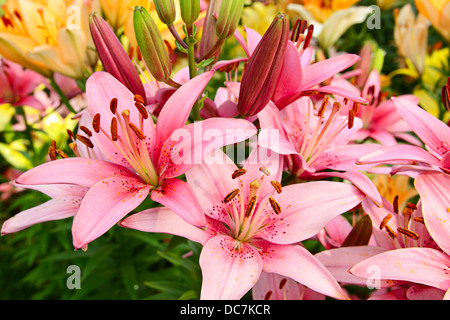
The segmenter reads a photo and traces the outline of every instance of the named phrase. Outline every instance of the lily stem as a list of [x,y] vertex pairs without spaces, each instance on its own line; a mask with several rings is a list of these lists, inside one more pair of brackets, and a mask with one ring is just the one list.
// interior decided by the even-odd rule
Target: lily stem
[[[188,61],[189,73],[190,79],[191,79],[197,76],[197,69],[195,55],[195,46],[197,42],[191,28],[187,27],[188,33],[188,37],[187,41],[188,49]],[[194,104],[192,111],[192,117],[194,121],[200,121],[201,119],[200,112],[200,108],[198,98],[197,100]]]

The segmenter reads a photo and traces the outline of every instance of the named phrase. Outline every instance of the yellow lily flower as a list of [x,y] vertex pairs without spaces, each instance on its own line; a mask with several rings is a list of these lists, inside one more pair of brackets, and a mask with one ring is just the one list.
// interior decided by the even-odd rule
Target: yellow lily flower
[[420,75],[424,72],[425,64],[425,59],[428,37],[428,23],[426,19],[423,15],[419,14],[416,17],[410,4],[407,4],[398,11],[395,17],[394,39],[398,49],[398,53],[403,57],[408,60],[414,65],[415,69]]
[[0,55],[25,67],[33,70],[47,77],[51,77],[54,71],[72,78],[82,79],[86,77],[96,59],[95,53],[87,48],[92,46],[88,25],[88,15],[95,7],[93,1],[77,0],[73,1],[53,0],[49,1],[35,0],[8,0],[2,8],[4,12],[0,25]]
[[312,15],[315,20],[323,24],[335,11],[346,9],[350,7],[360,0],[298,0],[300,1],[293,1],[304,6]]
[[398,201],[400,211],[406,206],[407,202],[418,194],[416,190],[410,182],[410,178],[407,176],[396,175],[394,176],[378,174],[372,180],[380,193],[381,197],[382,196],[390,202],[393,203],[395,197],[398,196]]
[[431,23],[436,30],[450,43],[450,0],[415,0],[415,2],[418,12],[425,16]]

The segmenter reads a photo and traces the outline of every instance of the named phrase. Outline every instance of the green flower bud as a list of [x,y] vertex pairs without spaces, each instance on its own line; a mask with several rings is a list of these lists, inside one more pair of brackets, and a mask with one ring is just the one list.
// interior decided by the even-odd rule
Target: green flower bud
[[146,9],[142,7],[136,7],[134,13],[133,20],[136,38],[140,50],[143,58],[150,72],[157,81],[165,82],[169,80],[172,70],[172,66],[166,46],[157,26]]
[[234,33],[237,27],[244,8],[244,0],[228,0],[222,2],[216,26],[216,31],[219,38],[224,39],[231,37]]
[[198,19],[200,11],[200,0],[180,0],[180,8],[182,20],[184,21],[186,25],[190,26],[191,25]]
[[173,0],[154,0],[153,3],[154,1],[155,8],[159,18],[164,24],[168,25],[172,25],[175,20],[176,16],[176,12],[174,2]]

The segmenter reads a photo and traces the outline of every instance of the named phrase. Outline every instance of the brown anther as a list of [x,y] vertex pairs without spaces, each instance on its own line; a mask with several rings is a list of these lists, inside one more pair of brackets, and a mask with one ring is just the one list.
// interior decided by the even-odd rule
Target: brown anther
[[354,115],[357,115],[359,111],[359,103],[354,103],[353,106]]
[[62,158],[68,158],[67,154],[66,154],[60,149],[56,149],[56,153]]
[[272,291],[268,291],[265,296],[264,299],[265,300],[270,300],[271,294],[272,296]]
[[52,148],[56,150],[57,149],[56,142],[55,140],[52,140],[50,146],[50,148]]
[[400,196],[396,195],[393,202],[393,207],[394,213],[398,214],[399,212],[398,201],[399,197]]
[[52,147],[50,147],[48,152],[49,156],[52,161],[57,160],[57,158],[56,149]]
[[269,198],[269,202],[272,208],[277,215],[279,215],[281,212],[281,208],[277,201],[275,200],[271,197]]
[[92,132],[86,127],[81,125],[79,128],[87,135],[90,137],[92,136]]
[[233,190],[225,197],[224,202],[227,203],[234,199],[239,193],[240,191],[239,189],[235,189]]
[[118,139],[118,133],[117,118],[115,117],[113,117],[111,121],[111,137],[113,141],[117,141]]
[[405,207],[402,212],[403,215],[406,216],[411,216],[413,213],[413,209],[409,208],[410,207]]
[[286,284],[287,283],[287,279],[285,278],[283,278],[280,283],[279,285],[279,289],[282,290]]
[[245,217],[249,217],[253,210],[256,204],[257,197],[255,196],[254,196],[249,200],[248,205],[245,213]]
[[88,138],[78,134],[77,133],[76,137],[78,140],[84,144],[89,148],[93,148],[94,146],[93,144]]
[[110,109],[113,114],[116,114],[118,105],[118,100],[117,98],[113,98],[110,102]]
[[100,115],[98,112],[93,118],[92,124],[93,128],[93,130],[97,133],[101,132],[100,131]]
[[308,47],[313,35],[314,27],[314,25],[310,24],[312,25],[309,25],[307,34],[304,41],[303,48],[306,49]]
[[344,105],[347,105],[348,103],[348,98],[344,98],[343,101]]
[[414,203],[408,202],[407,205],[408,208],[413,210],[417,210],[417,207]]
[[75,141],[75,137],[73,133],[70,129],[66,129],[67,135],[68,133],[69,138],[71,141]]
[[142,54],[138,46],[137,48],[137,52],[136,50],[137,56],[138,61],[142,61],[143,57],[142,59]]
[[387,232],[392,239],[394,239],[398,236],[397,235],[388,225],[384,225],[386,226],[384,227]]
[[273,180],[272,182],[271,180],[271,183],[274,188],[277,192],[279,195],[282,191],[282,185],[277,181]]
[[380,224],[380,230],[381,230],[385,227],[388,222],[392,217],[392,214],[388,214],[388,215],[384,217]]
[[326,96],[322,103],[320,109],[319,107],[318,116],[321,117],[322,117],[325,111],[327,105],[328,105],[329,98],[330,97]]
[[259,167],[260,172],[261,172],[267,176],[270,176],[271,173],[270,173],[269,169],[265,167],[261,167],[260,169]]
[[145,139],[145,135],[143,133],[137,126],[132,123],[129,123],[129,126],[140,140],[144,140]]
[[135,102],[135,105],[141,115],[143,119],[147,119],[149,116],[148,112],[144,105],[139,102]]
[[422,217],[415,217],[414,220],[415,221],[419,223],[425,224],[424,223],[424,218]]
[[232,179],[235,179],[243,175],[247,172],[244,168],[240,168],[240,169],[235,170],[232,175]]
[[142,96],[138,94],[137,93],[134,97],[134,101],[137,102],[142,103],[140,104],[145,104],[145,102]]
[[352,128],[354,124],[354,120],[355,116],[354,112],[351,108],[351,110],[349,110],[348,121],[348,129],[351,129]]
[[306,90],[302,92],[301,94],[302,98],[304,96],[311,96],[318,95],[319,93],[319,91],[315,90]]
[[341,106],[342,105],[338,102],[336,100],[333,104],[333,108],[336,108],[338,112],[340,110]]
[[417,240],[419,239],[419,235],[416,233],[410,230],[404,228],[398,227],[397,230],[399,233],[403,234],[412,239]]

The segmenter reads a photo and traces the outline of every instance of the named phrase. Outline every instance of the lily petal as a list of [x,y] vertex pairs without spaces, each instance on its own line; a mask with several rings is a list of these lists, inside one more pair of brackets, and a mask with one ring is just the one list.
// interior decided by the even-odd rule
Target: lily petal
[[300,246],[282,245],[277,245],[264,241],[260,241],[256,244],[263,252],[262,257],[264,265],[263,272],[275,273],[286,276],[316,291],[338,299],[348,299],[342,289],[325,266],[320,263],[308,250]]
[[139,230],[144,232],[161,233],[166,233],[184,237],[190,240],[204,244],[211,237],[208,233],[188,223],[178,215],[168,208],[164,207],[157,207],[134,214],[119,222],[119,225],[123,227]]
[[367,271],[372,270],[375,266],[379,268],[379,274],[381,279],[389,279],[407,281],[424,284],[445,290],[450,289],[450,280],[448,276],[448,265],[450,265],[450,257],[447,255],[437,250],[428,248],[404,248],[402,249],[390,250],[367,259],[357,264],[350,269],[350,272],[355,275],[367,278],[374,275]]
[[201,251],[199,263],[202,270],[203,280],[201,292],[201,300],[235,300],[239,299],[251,289],[259,278],[263,265],[261,257],[257,251],[251,246],[245,243],[238,244],[235,240],[227,236],[216,236],[208,240]]
[[73,242],[75,248],[83,248],[90,242],[94,240],[106,232],[127,214],[137,207],[145,199],[149,192],[150,185],[142,183],[140,179],[125,177],[114,177],[102,180],[98,182],[87,192],[75,217],[72,228]]
[[204,226],[206,222],[205,216],[199,203],[189,184],[181,180],[175,179],[166,179],[159,189],[152,190],[151,195],[151,199],[162,204],[172,210],[182,218],[189,223],[196,226]]

